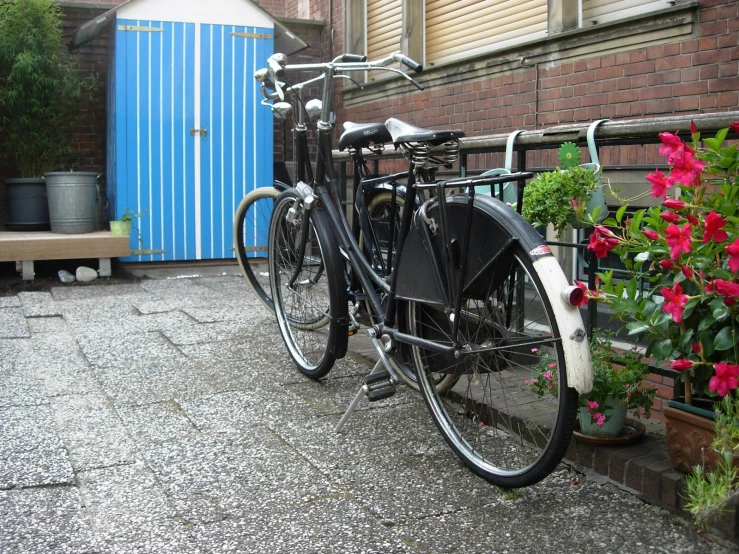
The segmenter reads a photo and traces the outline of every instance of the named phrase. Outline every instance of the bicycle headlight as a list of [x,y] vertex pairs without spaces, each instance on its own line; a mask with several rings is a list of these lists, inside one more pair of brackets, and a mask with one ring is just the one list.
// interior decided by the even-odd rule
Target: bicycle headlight
[[318,99],[312,99],[305,104],[305,109],[310,118],[314,118],[319,117],[322,110],[322,101]]

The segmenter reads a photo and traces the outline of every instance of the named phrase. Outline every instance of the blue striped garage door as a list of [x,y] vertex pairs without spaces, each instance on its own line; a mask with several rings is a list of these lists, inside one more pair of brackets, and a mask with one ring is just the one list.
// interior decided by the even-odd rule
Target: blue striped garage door
[[114,194],[116,215],[120,216],[127,207],[145,215],[137,221],[140,238],[132,232],[131,249],[162,249],[164,253],[127,257],[124,261],[196,260],[233,258],[232,220],[240,199],[255,187],[271,185],[272,179],[272,113],[259,105],[261,96],[253,78],[255,69],[264,65],[273,48],[273,30],[251,27],[118,19],[116,23],[114,132],[115,148]]

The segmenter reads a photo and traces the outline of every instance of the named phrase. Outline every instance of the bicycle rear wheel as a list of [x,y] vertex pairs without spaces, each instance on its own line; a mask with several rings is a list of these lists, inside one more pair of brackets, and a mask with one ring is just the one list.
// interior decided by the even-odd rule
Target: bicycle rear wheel
[[[291,286],[290,281],[299,263],[300,243],[303,228],[301,198],[295,191],[290,190],[281,194],[275,204],[269,233],[269,274],[276,315],[281,334],[291,356],[300,371],[311,378],[317,379],[329,373],[337,357],[344,356],[348,336],[346,291],[343,268],[343,263],[340,259],[338,245],[330,227],[327,214],[318,209],[311,211],[307,240],[300,273]],[[296,208],[297,214],[290,214],[291,208]]]
[[280,193],[275,187],[260,187],[247,194],[242,200],[237,208],[234,219],[234,243],[236,255],[242,271],[252,289],[262,304],[270,311],[274,311],[274,303],[271,296],[268,259],[267,255],[269,227],[274,203]]
[[[474,293],[465,293],[461,309],[459,337],[463,348],[473,352],[459,358],[413,347],[413,358],[421,389],[433,419],[447,442],[468,467],[478,475],[502,487],[513,488],[531,485],[546,477],[561,460],[567,448],[573,430],[577,404],[577,392],[568,386],[562,342],[552,306],[533,261],[520,245],[513,243],[496,261],[486,290],[477,285]],[[452,345],[450,316],[437,308],[410,302],[407,313],[412,333],[420,337]],[[558,383],[556,396],[536,394],[529,383],[545,370]],[[434,385],[435,371],[459,376],[456,385],[447,391],[439,391]]]

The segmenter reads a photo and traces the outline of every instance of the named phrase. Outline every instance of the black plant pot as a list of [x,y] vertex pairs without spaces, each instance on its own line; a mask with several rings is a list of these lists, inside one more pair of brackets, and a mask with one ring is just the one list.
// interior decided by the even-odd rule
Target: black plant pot
[[41,231],[50,229],[50,222],[46,188],[46,184],[43,178],[10,178],[5,180],[7,189],[9,217],[5,224],[7,230],[14,231]]

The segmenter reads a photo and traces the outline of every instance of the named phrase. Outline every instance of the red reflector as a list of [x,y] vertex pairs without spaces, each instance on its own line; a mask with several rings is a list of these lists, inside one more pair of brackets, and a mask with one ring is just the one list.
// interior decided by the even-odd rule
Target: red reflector
[[581,288],[577,287],[573,287],[569,292],[569,303],[574,306],[579,306],[583,301],[585,296],[584,292]]

